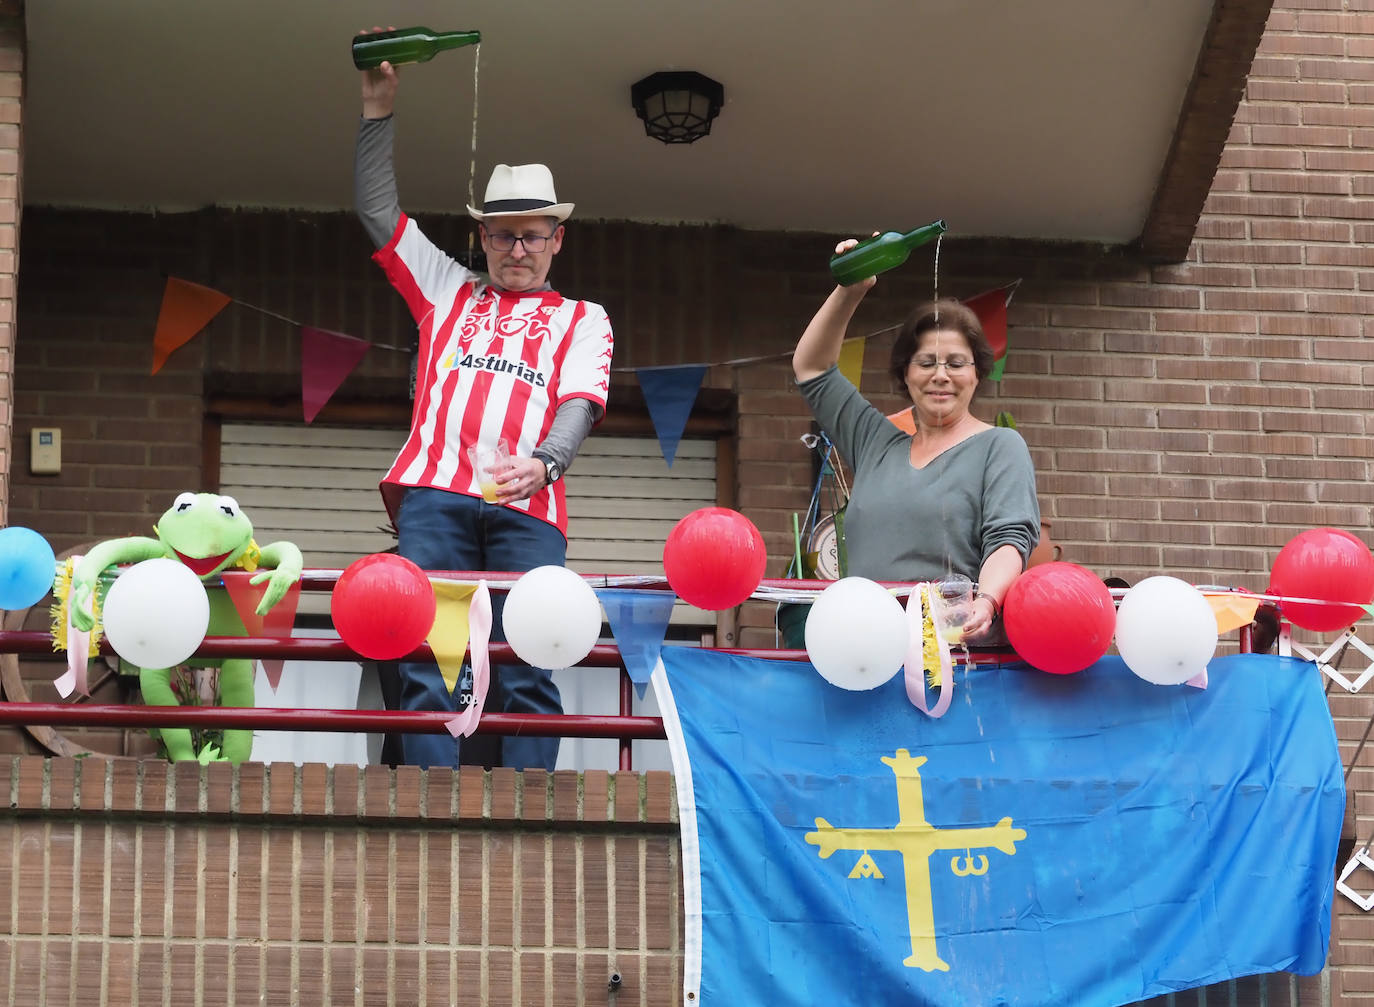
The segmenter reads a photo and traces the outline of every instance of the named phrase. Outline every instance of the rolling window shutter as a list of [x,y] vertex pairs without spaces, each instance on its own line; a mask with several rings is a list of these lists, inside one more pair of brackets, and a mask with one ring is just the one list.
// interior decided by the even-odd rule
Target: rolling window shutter
[[[225,423],[221,429],[220,492],[235,497],[253,524],[259,545],[283,539],[297,543],[309,568],[342,569],[360,556],[391,549],[395,544],[377,486],[404,441],[404,430],[295,424]],[[591,435],[584,443],[566,481],[569,522],[568,566],[580,573],[633,574],[662,573],[662,547],[675,522],[694,509],[716,504],[716,441],[683,439],[671,468],[667,467],[656,439]],[[675,624],[715,626],[715,615],[679,603],[672,619]],[[308,593],[301,600],[302,613],[327,614],[328,596]]]

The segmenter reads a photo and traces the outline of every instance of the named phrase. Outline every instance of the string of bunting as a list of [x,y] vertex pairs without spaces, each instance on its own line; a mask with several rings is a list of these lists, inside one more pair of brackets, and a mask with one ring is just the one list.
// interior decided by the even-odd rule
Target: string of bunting
[[[310,424],[371,348],[410,354],[408,347],[372,342],[344,333],[311,326],[206,286],[175,277],[168,277],[155,329],[151,373],[156,374],[175,351],[188,343],[231,303],[294,326],[301,332],[301,390],[304,422]],[[717,361],[658,366],[613,368],[617,373],[633,373],[638,381],[665,460],[670,468],[708,367],[737,367],[785,359],[793,353],[789,351]],[[989,380],[1001,381],[1008,350],[1007,309],[1021,280],[1017,280],[963,300],[981,322],[995,361]],[[856,386],[860,388],[866,341],[896,330],[898,326],[887,327],[844,340],[839,362],[840,371]]]

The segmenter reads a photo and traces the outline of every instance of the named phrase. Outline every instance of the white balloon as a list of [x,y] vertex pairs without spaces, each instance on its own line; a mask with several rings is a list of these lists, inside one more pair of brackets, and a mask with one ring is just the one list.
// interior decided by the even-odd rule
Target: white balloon
[[555,670],[571,667],[585,658],[598,639],[602,622],[601,607],[593,589],[578,575],[563,567],[549,565],[535,568],[523,574],[509,592],[504,605],[502,623],[507,641],[522,660],[534,667]]
[[210,612],[207,593],[201,580],[183,563],[167,558],[157,558],[137,563],[120,574],[108,590],[101,616],[107,639],[121,658],[141,668],[171,668],[187,660],[202,642],[208,629]]
[[1203,594],[1195,587],[1180,579],[1166,576],[1156,576],[1140,581],[1124,595],[1117,613],[1115,640],[1118,652],[1130,670],[1145,681],[1161,685],[1178,685],[1201,673],[1215,653],[1218,641],[1218,628],[1214,612]]
[[869,690],[885,684],[901,669],[907,653],[909,629],[906,614],[894,596],[872,580],[853,576],[839,580],[825,589],[812,604],[805,626],[805,645],[812,664],[824,679],[841,688],[853,691]]

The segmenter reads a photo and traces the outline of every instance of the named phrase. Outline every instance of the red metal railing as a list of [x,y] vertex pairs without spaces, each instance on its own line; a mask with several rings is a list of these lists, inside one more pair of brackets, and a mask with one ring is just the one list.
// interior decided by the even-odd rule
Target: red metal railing
[[[452,712],[426,711],[251,708],[200,706],[173,707],[25,702],[0,702],[0,724],[63,727],[105,727],[124,728],[185,727],[344,732],[444,733]],[[618,646],[597,644],[580,665],[601,668],[620,668],[619,713],[611,715],[485,713],[476,728],[479,734],[571,737],[619,740],[619,768],[632,769],[632,741],[665,739],[662,718],[631,715],[634,691],[623,668]],[[361,662],[369,661],[337,638],[207,637],[195,653],[197,657],[254,659],[269,658],[316,661]],[[50,633],[33,631],[0,631],[0,652],[60,659],[53,651]],[[508,644],[492,643],[488,649],[493,664],[520,662]],[[424,644],[405,656],[406,660],[433,661],[433,652]],[[103,638],[100,645],[101,655],[114,656],[113,650]]]
[[[342,732],[444,733],[452,713],[431,711],[247,708],[200,706],[174,707],[22,702],[0,702],[0,725],[138,728],[161,727],[194,727]],[[619,767],[630,770],[633,740],[666,738],[661,717],[632,716],[634,693],[617,645],[595,645],[579,666],[620,669],[619,710],[615,715],[559,715],[486,713],[476,731],[483,734],[575,737],[619,740]],[[255,659],[270,658],[317,661],[369,661],[338,638],[258,637],[207,637],[194,654],[199,657]],[[0,652],[56,658],[49,633],[36,631],[0,631]],[[485,580],[496,590],[508,589],[520,574],[473,571],[431,571],[433,577],[470,582]],[[807,661],[805,650],[718,648],[721,653],[793,661]],[[616,586],[632,578],[634,586],[649,589],[667,588],[666,580],[649,577],[628,578],[617,575],[589,575],[584,578],[594,586]],[[337,570],[306,570],[302,577],[302,590],[329,592],[342,572]],[[991,664],[1019,660],[1011,649],[999,651],[971,651],[969,664]],[[828,582],[765,579],[759,587],[782,590],[820,589]],[[508,644],[493,642],[488,650],[493,664],[520,662]],[[405,656],[406,660],[433,661],[432,650],[424,644]],[[1251,651],[1251,629],[1240,630],[1240,651]],[[101,640],[101,654],[114,655],[106,640]]]
[[[445,723],[454,715],[444,712],[276,708],[127,706],[24,702],[0,703],[0,724],[132,728],[161,727],[193,727],[350,732],[446,733]],[[549,737],[619,738],[623,744],[636,739],[664,739],[662,718],[630,716],[558,715],[487,713],[482,717],[476,733]]]

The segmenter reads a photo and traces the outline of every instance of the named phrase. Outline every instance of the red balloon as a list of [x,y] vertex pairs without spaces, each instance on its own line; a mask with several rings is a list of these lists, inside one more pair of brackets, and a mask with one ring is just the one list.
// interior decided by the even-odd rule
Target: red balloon
[[424,572],[413,562],[394,554],[374,554],[355,560],[340,576],[332,592],[331,603],[332,620],[343,641],[360,654],[375,660],[390,660],[404,656],[423,643],[434,624],[436,602],[433,588]]
[[1365,614],[1361,606],[1374,601],[1374,555],[1360,539],[1346,531],[1330,528],[1318,528],[1299,533],[1281,549],[1273,564],[1268,593],[1288,597],[1352,603],[1344,606],[1303,604],[1285,601],[1281,603],[1282,613],[1294,624],[1305,629],[1321,632],[1341,630],[1351,626]]
[[728,508],[710,507],[691,512],[677,523],[666,540],[663,555],[663,564],[668,582],[680,598],[701,610],[718,611],[735,607],[747,599],[762,581],[767,558],[762,536],[754,524],[742,514]]
[[1100,578],[1082,567],[1068,562],[1049,562],[1029,569],[1015,580],[1004,601],[1003,610],[1004,625],[1009,641],[1020,656],[1035,668],[1055,674],[1068,674],[1081,671],[1102,657],[1111,644],[1116,622],[1116,610],[1110,591]]

